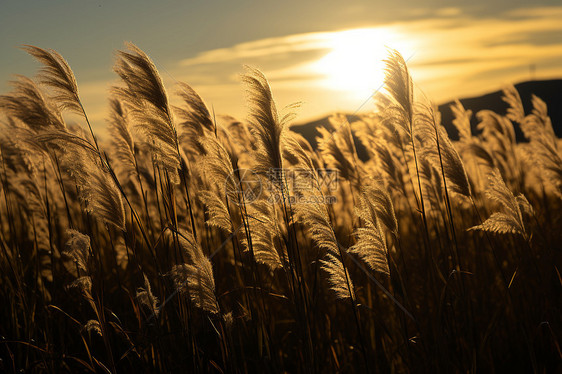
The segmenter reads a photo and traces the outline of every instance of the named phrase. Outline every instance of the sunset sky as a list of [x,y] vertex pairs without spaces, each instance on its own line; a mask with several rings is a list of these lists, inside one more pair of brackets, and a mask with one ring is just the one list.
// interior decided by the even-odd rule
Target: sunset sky
[[106,1],[4,1],[0,7],[0,93],[7,93],[13,74],[33,75],[38,66],[28,54],[16,48],[23,43],[56,50],[64,56],[74,70],[86,109],[98,129],[104,128],[108,87],[117,80],[112,68],[115,50],[122,48],[124,40],[134,42],[154,60],[171,94],[176,90],[175,81],[184,81],[193,86],[217,114],[228,114],[241,118],[245,118],[244,93],[239,77],[245,64],[260,68],[270,80],[275,97],[280,107],[295,101],[305,102],[298,115],[301,121],[335,111],[370,110],[372,106],[368,99],[382,83],[382,63],[387,47],[395,48],[407,58],[415,82],[435,102],[484,93],[521,80],[562,77],[562,5],[557,1],[495,1],[474,0],[454,2],[442,0],[420,2],[401,0],[383,2],[365,1],[237,1],[168,1],[152,2],[142,1]]

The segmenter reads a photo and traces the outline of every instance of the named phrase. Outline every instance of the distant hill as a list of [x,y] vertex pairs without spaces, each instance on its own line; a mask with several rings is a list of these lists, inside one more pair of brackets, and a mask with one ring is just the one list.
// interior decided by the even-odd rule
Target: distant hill
[[[543,100],[547,105],[548,109],[548,113],[551,118],[554,130],[558,137],[562,137],[562,79],[555,80],[535,81],[522,82],[515,85],[521,97],[526,115],[532,111],[531,95],[534,94]],[[477,97],[460,99],[460,101],[466,109],[472,110],[474,114],[483,109],[488,109],[505,116],[508,106],[502,99],[502,91],[496,91],[491,93]],[[452,101],[438,106],[442,116],[442,122],[452,139],[457,140],[459,135],[452,124],[453,116],[450,107],[453,103]],[[518,141],[523,141],[525,138],[516,124],[515,128]],[[477,120],[474,115],[471,122],[473,133],[476,131]]]
[[[515,85],[521,97],[526,115],[532,111],[531,95],[534,94],[542,99],[548,105],[548,112],[551,118],[555,133],[558,137],[562,137],[562,79],[554,79],[556,80],[533,81],[522,82]],[[488,109],[500,114],[505,115],[507,110],[507,104],[501,99],[502,95],[502,91],[497,91],[477,97],[460,99],[460,101],[466,109],[472,110],[475,115],[479,110]],[[292,130],[302,134],[310,143],[314,147],[316,147],[316,138],[318,135],[316,128],[320,126],[324,127],[329,125],[329,115],[306,123],[293,125]],[[453,102],[452,101],[439,105],[439,110],[442,116],[442,122],[448,132],[450,137],[454,140],[458,140],[458,133],[452,124],[453,116],[450,106]],[[366,156],[365,151],[360,143],[356,140],[357,150],[361,158]],[[523,135],[517,125],[515,125],[517,141],[524,141]],[[471,121],[473,133],[476,131],[477,120],[474,114]],[[358,119],[357,115],[348,114],[347,116],[350,123]]]

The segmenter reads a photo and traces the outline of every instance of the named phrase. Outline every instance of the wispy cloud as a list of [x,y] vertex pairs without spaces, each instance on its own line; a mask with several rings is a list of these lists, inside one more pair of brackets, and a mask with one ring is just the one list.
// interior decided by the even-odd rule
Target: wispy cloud
[[213,64],[231,62],[245,61],[266,56],[270,56],[303,52],[328,50],[330,37],[334,33],[328,32],[318,33],[310,33],[300,34],[264,39],[242,43],[226,48],[221,48],[203,52],[192,58],[184,59],[179,64],[183,66],[189,66],[205,64]]

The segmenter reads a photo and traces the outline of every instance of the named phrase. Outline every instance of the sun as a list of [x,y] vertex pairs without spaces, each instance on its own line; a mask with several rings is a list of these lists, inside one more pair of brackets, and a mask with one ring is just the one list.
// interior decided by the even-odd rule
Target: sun
[[[384,60],[388,54],[388,48],[397,48],[393,45],[398,41],[398,34],[389,28],[370,28],[368,29],[354,29],[333,33],[327,43],[330,51],[314,64],[315,71],[323,76],[326,87],[338,90],[354,92],[358,94],[367,94],[380,88],[384,83]],[[401,52],[405,48],[399,48]]]

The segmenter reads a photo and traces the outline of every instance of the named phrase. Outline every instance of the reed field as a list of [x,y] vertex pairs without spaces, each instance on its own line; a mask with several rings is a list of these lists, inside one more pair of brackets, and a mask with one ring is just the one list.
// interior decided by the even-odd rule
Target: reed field
[[[507,114],[467,111],[458,100],[452,108],[459,140],[453,142],[440,122],[440,114],[420,88],[413,83],[402,55],[392,50],[387,54],[385,88],[372,97],[377,109],[350,124],[345,114],[333,114],[330,127],[317,128],[317,148],[291,129],[299,104],[277,109],[266,75],[248,66],[241,78],[246,91],[248,119],[217,116],[186,82],[167,88],[147,53],[129,43],[115,57],[115,84],[108,93],[109,114],[103,143],[95,135],[71,68],[58,52],[31,46],[22,47],[42,65],[36,77],[16,76],[11,92],[0,96],[0,304],[0,373],[46,372],[327,373],[337,372],[416,373],[519,372],[551,373],[562,369],[562,144],[555,133],[544,102],[535,96],[527,113],[514,86],[504,88]],[[516,143],[515,128],[519,127],[528,141]],[[477,118],[477,128],[471,128],[471,118]],[[367,155],[357,155],[360,143]]]

